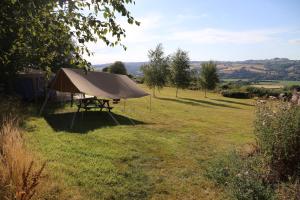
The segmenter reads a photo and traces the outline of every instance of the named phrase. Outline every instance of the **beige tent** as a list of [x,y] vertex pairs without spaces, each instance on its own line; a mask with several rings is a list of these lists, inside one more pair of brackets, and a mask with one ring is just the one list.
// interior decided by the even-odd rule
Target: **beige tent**
[[79,93],[100,97],[101,98],[118,99],[125,98],[123,99],[133,98],[137,98],[149,95],[137,86],[135,82],[131,80],[128,76],[108,73],[102,72],[98,72],[90,71],[86,72],[80,69],[62,68],[57,74],[55,78],[50,87],[55,90],[62,92]]
[[[50,86],[50,90],[51,89],[62,92],[77,93],[93,96],[100,98],[115,99],[120,99],[137,98],[149,95],[137,86],[137,84],[125,75],[121,75],[101,72],[90,71],[86,72],[80,69],[63,68],[59,70],[59,71]],[[47,103],[50,93],[49,92],[40,110],[40,115],[41,115]],[[151,96],[150,98],[150,108],[151,106]],[[75,113],[74,117],[72,121],[74,121],[76,113]]]

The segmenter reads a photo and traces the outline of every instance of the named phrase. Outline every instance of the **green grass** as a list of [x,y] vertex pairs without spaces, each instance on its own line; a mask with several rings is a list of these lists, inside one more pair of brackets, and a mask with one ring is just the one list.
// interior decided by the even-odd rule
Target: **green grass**
[[[199,199],[226,199],[226,193],[212,183],[204,176],[204,172],[213,158],[242,145],[253,141],[252,128],[254,113],[253,101],[225,98],[211,92],[206,99],[201,91],[179,91],[179,98],[175,98],[175,88],[166,88],[157,94],[158,98],[152,100],[152,108],[149,112],[149,97],[127,100],[125,113],[123,110],[123,101],[114,108],[117,119],[121,121],[122,125],[116,126],[106,113],[100,113],[92,111],[78,116],[73,130],[68,129],[74,109],[67,107],[50,112],[44,117],[30,117],[27,121],[25,128],[29,147],[36,152],[45,160],[49,160],[47,170],[53,179],[66,185],[64,191],[70,194],[75,191],[79,193],[83,199]],[[136,126],[130,125],[128,118],[136,121]]]

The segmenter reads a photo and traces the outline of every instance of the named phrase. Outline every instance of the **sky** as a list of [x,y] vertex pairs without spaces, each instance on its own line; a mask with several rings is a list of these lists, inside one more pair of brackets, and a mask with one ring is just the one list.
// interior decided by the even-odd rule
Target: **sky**
[[115,61],[131,62],[146,61],[148,60],[147,54],[150,49],[154,49],[157,44],[162,43],[166,55],[172,54],[179,48],[189,53],[190,59],[195,61],[204,60],[235,61],[253,59],[268,59],[278,57],[282,57],[292,59],[300,59],[300,0],[184,0],[136,0],[135,5],[129,5],[128,8],[134,17],[141,22],[141,26],[130,25],[121,19],[120,22],[125,29],[127,37],[121,41],[127,48],[126,52],[121,46],[113,47],[107,47],[103,42],[89,43],[88,46],[95,55],[85,58],[93,64],[98,64],[111,63]]

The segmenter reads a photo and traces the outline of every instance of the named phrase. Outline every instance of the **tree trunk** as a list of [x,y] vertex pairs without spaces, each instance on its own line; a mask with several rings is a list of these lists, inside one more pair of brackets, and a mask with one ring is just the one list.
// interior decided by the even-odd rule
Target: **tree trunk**
[[176,89],[176,99],[178,96],[178,86]]
[[204,90],[205,94],[205,98],[207,98],[206,92],[207,94],[206,87]]
[[155,92],[155,86],[152,90],[153,94],[154,99],[156,97]]

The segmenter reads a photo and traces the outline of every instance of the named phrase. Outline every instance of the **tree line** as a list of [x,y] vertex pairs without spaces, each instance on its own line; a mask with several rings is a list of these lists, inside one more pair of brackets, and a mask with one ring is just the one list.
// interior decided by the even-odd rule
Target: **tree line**
[[149,50],[148,54],[149,62],[141,67],[141,71],[143,72],[144,76],[144,81],[147,86],[153,91],[153,96],[156,97],[155,91],[162,89],[165,85],[170,85],[176,88],[176,93],[175,95],[177,98],[179,89],[185,89],[189,87],[192,82],[203,89],[205,92],[205,98],[206,96],[206,91],[215,89],[219,81],[216,64],[212,61],[206,62],[201,64],[201,68],[200,73],[193,69],[191,69],[189,56],[187,52],[179,49],[174,53],[170,55],[166,56],[163,50],[163,44],[159,44],[153,49]]

